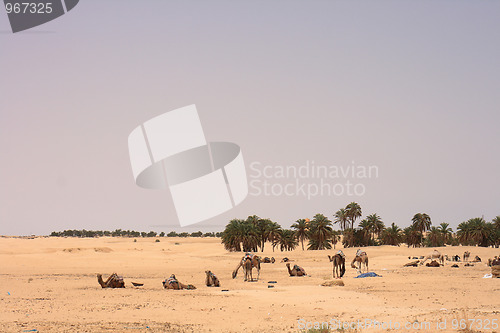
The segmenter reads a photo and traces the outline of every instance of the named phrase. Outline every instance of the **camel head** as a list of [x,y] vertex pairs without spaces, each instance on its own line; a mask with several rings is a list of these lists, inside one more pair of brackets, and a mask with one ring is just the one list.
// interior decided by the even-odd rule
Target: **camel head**
[[289,268],[290,267],[290,263],[286,263],[286,266]]

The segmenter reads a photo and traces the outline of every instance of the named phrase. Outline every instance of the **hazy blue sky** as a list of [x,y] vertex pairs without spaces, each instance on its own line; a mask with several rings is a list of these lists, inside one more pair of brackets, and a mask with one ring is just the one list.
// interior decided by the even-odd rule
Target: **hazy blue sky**
[[[327,166],[376,165],[380,169],[378,178],[362,180],[367,192],[362,196],[317,196],[309,200],[301,196],[250,196],[235,209],[185,230],[220,230],[232,218],[257,214],[288,226],[297,219],[320,213],[330,216],[351,201],[359,201],[365,215],[378,212],[386,224],[408,225],[416,212],[427,212],[435,225],[446,221],[454,228],[464,220],[483,215],[488,220],[500,214],[500,100],[500,1],[152,1],[84,0],[67,15],[28,31],[12,35],[5,10],[0,11],[0,234],[46,234],[53,230],[76,229],[180,230],[169,192],[140,189],[134,182],[128,157],[127,136],[136,126],[161,113],[190,104],[196,104],[208,141],[231,141],[240,144],[247,167],[253,162],[274,166],[302,165],[308,161]],[[295,180],[271,180],[282,184]]]

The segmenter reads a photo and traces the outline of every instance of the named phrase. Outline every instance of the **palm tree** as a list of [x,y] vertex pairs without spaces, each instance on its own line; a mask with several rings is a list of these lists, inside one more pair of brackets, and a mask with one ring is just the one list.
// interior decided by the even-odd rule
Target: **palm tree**
[[475,244],[484,247],[489,245],[490,235],[493,230],[493,224],[489,224],[482,218],[474,218],[467,221],[471,226],[471,237]]
[[359,224],[359,229],[361,232],[363,237],[363,243],[368,244],[369,244],[371,236],[370,236],[372,232],[372,226],[368,220],[367,219],[363,219]]
[[222,234],[221,238],[221,242],[224,244],[224,248],[229,251],[241,251],[240,227],[244,220],[233,219],[226,225],[225,229]]
[[457,238],[460,244],[465,245],[469,245],[472,239],[471,232],[471,225],[467,222],[463,222],[458,225],[457,230]]
[[346,209],[342,208],[341,207],[334,215],[334,223],[339,223],[341,230],[345,230],[348,222],[348,218]]
[[425,213],[416,213],[412,219],[414,229],[420,233],[420,243],[422,243],[423,239],[423,233],[428,230],[430,229],[431,223],[431,218]]
[[495,216],[497,217],[493,218],[492,222],[494,225],[496,229],[500,229],[500,216]]
[[370,214],[372,215],[368,215],[366,219],[370,227],[370,229],[372,233],[372,238],[374,242],[375,239],[375,235],[380,236],[380,234],[383,230],[386,227],[380,217],[376,214]]
[[385,229],[382,233],[382,240],[383,244],[390,245],[395,245],[399,246],[401,242],[402,238],[401,232],[402,232],[400,228],[393,222],[390,227]]
[[451,228],[449,228],[449,225],[450,224],[442,222],[438,227],[438,229],[441,234],[443,242],[443,244],[448,244],[451,239],[452,235],[452,231],[453,232]]
[[435,227],[431,227],[429,232],[427,236],[427,238],[431,247],[434,247],[441,246],[442,235],[439,229]]
[[403,230],[403,240],[407,245],[408,247],[413,246],[411,247],[416,247],[421,245],[421,240],[420,242],[421,234],[415,229],[414,225],[408,227]]
[[297,239],[296,239],[294,231],[287,229],[281,229],[278,231],[278,235],[275,239],[273,243],[273,246],[278,246],[279,244],[281,252],[282,251],[289,251],[294,250],[298,243]]
[[304,241],[307,237],[308,233],[308,229],[307,222],[305,219],[298,219],[295,223],[291,225],[291,229],[295,229],[295,237],[301,242],[302,246],[302,250],[304,250]]
[[366,236],[365,232],[361,229],[353,229],[349,228],[343,231],[343,237],[342,242],[345,248],[350,247],[354,247],[365,246],[366,244]]
[[310,223],[309,234],[309,244],[308,249],[315,250],[331,249],[331,238],[333,230],[332,227],[332,222],[322,214],[316,214],[313,219]]
[[268,238],[271,243],[272,243],[273,249],[273,253],[274,251],[276,246],[275,244],[276,238],[277,240],[280,235],[281,230],[281,226],[278,223],[274,222],[271,222],[268,227]]
[[354,228],[354,224],[356,219],[362,216],[362,212],[361,208],[359,204],[355,202],[350,202],[346,207],[346,213],[347,217],[350,221],[351,222],[351,226],[349,226],[353,229]]

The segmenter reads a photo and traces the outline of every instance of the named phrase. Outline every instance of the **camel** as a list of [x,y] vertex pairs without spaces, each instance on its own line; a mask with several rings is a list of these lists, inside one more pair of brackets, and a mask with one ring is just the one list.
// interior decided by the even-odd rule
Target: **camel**
[[330,257],[330,255],[328,255],[330,262],[333,262],[333,277],[337,279],[338,279],[342,278],[345,273],[345,256],[342,251],[338,251],[334,256]]
[[481,262],[482,261],[480,257],[479,256],[475,256],[474,260],[471,262]]
[[440,263],[444,265],[444,257],[439,251],[435,250],[426,256],[424,258],[422,262],[420,262],[420,265],[423,265],[427,260],[431,259],[431,261],[434,259],[439,259]]
[[493,266],[500,265],[500,260],[498,256],[496,256],[492,259],[488,259],[488,266]]
[[[368,264],[368,257],[365,251],[358,250],[355,257],[351,263],[351,267],[357,269],[359,273],[363,273],[361,269],[363,264],[364,264],[367,273],[369,271]],[[358,267],[356,267],[355,262],[359,263],[358,264]]]
[[413,261],[404,265],[403,267],[417,267],[419,262],[419,260],[415,260],[417,261]]
[[463,259],[464,261],[468,261],[470,256],[470,252],[469,251],[465,251],[463,255]]
[[162,281],[162,283],[165,289],[181,290],[184,289],[193,290],[197,288],[193,285],[189,284],[187,285],[180,283],[177,279],[173,273],[169,278]]
[[275,263],[275,259],[274,257],[268,258],[270,257],[265,257],[262,262],[263,263]]
[[438,261],[433,260],[431,262],[426,264],[427,267],[439,267],[442,265],[437,262]]
[[286,263],[287,262],[291,262],[295,260],[292,260],[286,257],[284,257],[281,261],[281,262],[285,262]]
[[125,284],[123,278],[124,277],[119,276],[115,273],[112,273],[105,282],[103,281],[102,276],[101,274],[97,274],[98,283],[100,284],[102,288],[125,288]]
[[211,287],[209,286],[220,287],[220,283],[219,279],[215,276],[215,274],[210,271],[206,270],[208,271],[205,271],[206,275],[206,286]]
[[292,276],[303,276],[307,275],[307,274],[303,268],[297,265],[294,265],[293,269],[290,269],[290,263],[287,263],[286,266],[288,270],[289,275]]
[[236,278],[239,268],[242,267],[245,273],[245,277],[244,281],[248,281],[248,277],[250,276],[250,281],[253,281],[252,270],[254,268],[256,268],[258,273],[257,280],[259,279],[260,275],[260,258],[256,255],[252,255],[248,253],[241,259],[241,260],[238,265],[235,269],[232,274],[232,279]]

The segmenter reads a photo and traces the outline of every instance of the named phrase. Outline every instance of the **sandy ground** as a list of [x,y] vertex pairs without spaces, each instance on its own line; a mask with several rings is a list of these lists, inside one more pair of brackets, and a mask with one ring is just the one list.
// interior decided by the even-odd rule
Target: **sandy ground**
[[[138,331],[159,332],[299,332],[302,327],[312,325],[316,322],[329,322],[336,332],[335,320],[345,322],[375,320],[390,326],[379,328],[357,326],[357,330],[345,328],[344,332],[377,332],[392,327],[394,331],[423,331],[457,332],[459,328],[454,326],[464,319],[473,324],[471,332],[500,332],[493,322],[500,326],[500,279],[482,278],[492,270],[483,262],[470,267],[451,268],[450,262],[441,268],[415,267],[402,268],[410,256],[424,255],[432,250],[388,246],[365,248],[370,258],[369,268],[383,277],[355,279],[357,272],[348,265],[344,279],[345,287],[324,287],[320,284],[332,278],[332,266],[327,257],[335,251],[304,251],[300,248],[291,252],[272,252],[271,246],[267,244],[263,256],[274,256],[278,261],[274,264],[263,264],[259,282],[244,282],[241,269],[236,279],[231,279],[231,274],[242,254],[226,252],[217,238],[161,238],[159,243],[155,239],[107,238],[86,239],[66,238],[44,238],[26,239],[1,237],[0,242],[0,332],[25,332],[35,329],[41,332],[134,332]],[[500,253],[500,249],[469,247],[447,247],[438,249],[447,255],[460,254],[469,249],[472,258],[478,254],[484,261]],[[97,282],[96,272],[106,276],[113,272],[123,275],[126,283],[126,289],[102,289]],[[194,284],[199,289],[178,291],[163,289],[161,281],[174,272],[181,282]],[[279,262],[285,255],[307,270],[308,277],[289,277],[284,263]],[[205,272],[209,268],[221,279],[222,288],[209,288],[204,285]],[[344,249],[348,261],[352,260],[356,249]],[[144,283],[143,287],[132,287],[131,281]],[[268,281],[277,281],[273,288],[268,288]],[[440,322],[442,330],[435,327]]]

